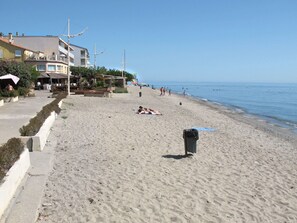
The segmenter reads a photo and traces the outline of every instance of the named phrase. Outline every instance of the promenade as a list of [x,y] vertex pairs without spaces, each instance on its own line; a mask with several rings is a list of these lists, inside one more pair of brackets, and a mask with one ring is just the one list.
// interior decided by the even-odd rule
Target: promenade
[[0,145],[6,143],[8,139],[20,136],[19,129],[24,125],[28,124],[30,119],[36,116],[36,115],[42,108],[44,106],[54,100],[53,98],[48,98],[51,94],[49,91],[41,90],[40,91],[36,90],[35,93],[36,97],[28,97],[24,98],[19,96],[19,101],[6,103],[0,107]]

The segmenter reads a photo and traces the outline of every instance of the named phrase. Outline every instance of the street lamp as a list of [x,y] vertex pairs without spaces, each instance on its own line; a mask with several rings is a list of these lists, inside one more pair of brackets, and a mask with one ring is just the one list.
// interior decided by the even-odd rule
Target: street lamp
[[126,57],[125,50],[124,48],[123,60],[123,64],[122,75],[123,86],[125,89],[125,83],[124,74],[126,66]]
[[94,69],[96,70],[97,69],[96,64],[96,56],[104,53],[104,51],[102,51],[97,53],[96,49],[96,45],[95,43],[94,50]]
[[67,41],[68,47],[67,45],[68,51],[67,50],[68,64],[67,74],[68,90],[68,97],[70,94],[70,38],[74,38],[74,37],[82,35],[85,31],[87,29],[85,29],[81,32],[77,34],[72,34],[71,36],[70,31],[70,20],[68,17],[68,33],[67,35],[63,35],[63,36],[67,36]]

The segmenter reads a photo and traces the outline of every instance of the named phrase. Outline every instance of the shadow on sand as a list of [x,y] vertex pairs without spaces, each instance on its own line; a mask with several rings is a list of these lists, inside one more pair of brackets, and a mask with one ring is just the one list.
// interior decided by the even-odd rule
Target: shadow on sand
[[170,158],[178,160],[181,159],[191,157],[194,155],[192,154],[189,154],[185,155],[164,155],[161,157],[166,158]]

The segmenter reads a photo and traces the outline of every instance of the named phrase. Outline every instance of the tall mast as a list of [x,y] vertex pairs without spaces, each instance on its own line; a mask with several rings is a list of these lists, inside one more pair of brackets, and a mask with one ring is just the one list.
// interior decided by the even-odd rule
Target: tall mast
[[125,83],[124,75],[126,64],[126,59],[125,50],[124,48],[123,61],[123,66],[122,73],[123,85],[124,89],[126,84]]
[[68,51],[67,49],[68,64],[67,75],[68,95],[70,95],[70,38],[75,38],[73,37],[79,36],[83,34],[87,28],[86,28],[81,32],[77,34],[72,34],[71,36],[70,31],[70,20],[68,17],[68,30],[67,35],[64,34],[62,35],[67,37],[67,45],[68,45],[67,47]]
[[68,63],[67,75],[67,79],[68,85],[67,83],[68,90],[67,88],[68,96],[70,95],[70,20],[68,17],[68,30],[67,39],[68,39],[67,43],[68,45],[67,49],[68,49],[67,53]]

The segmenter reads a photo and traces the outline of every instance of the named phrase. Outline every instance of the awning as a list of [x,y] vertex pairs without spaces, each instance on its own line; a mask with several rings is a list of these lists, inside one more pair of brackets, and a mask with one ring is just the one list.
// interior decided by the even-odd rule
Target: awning
[[[40,78],[44,78],[59,79],[67,79],[68,77],[68,75],[67,74],[59,73],[45,73],[43,74],[42,74],[38,77]],[[70,77],[73,77],[73,75],[70,75]]]

